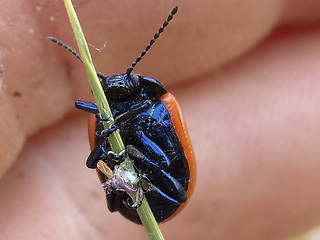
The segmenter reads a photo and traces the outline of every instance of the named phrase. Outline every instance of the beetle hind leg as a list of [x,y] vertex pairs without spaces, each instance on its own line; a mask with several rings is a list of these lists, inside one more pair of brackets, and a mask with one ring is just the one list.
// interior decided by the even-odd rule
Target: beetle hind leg
[[143,177],[139,180],[138,186],[139,185],[138,189],[137,187],[136,198],[135,200],[132,204],[130,198],[123,202],[126,207],[129,208],[135,209],[141,206],[146,193],[148,193],[151,195],[164,199],[169,202],[178,205],[181,203],[179,201],[173,198],[172,198],[166,194],[157,187],[150,182],[147,178]]
[[145,178],[141,178],[139,182],[139,188],[142,188],[144,192],[144,193],[148,193],[157,197],[160,197],[174,204],[179,204],[181,203],[177,200],[171,197],[166,194],[160,189],[153,184],[147,179]]

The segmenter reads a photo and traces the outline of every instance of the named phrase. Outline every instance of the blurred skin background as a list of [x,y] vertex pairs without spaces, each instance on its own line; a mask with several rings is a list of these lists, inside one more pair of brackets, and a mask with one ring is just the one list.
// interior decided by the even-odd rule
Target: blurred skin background
[[[183,109],[197,158],[198,176],[196,190],[188,206],[178,216],[161,226],[166,239],[247,239],[287,239],[309,230],[320,224],[320,33],[320,2],[316,0],[206,1],[121,1],[79,0],[74,3],[88,42],[93,46],[91,50],[97,71],[110,75],[123,73],[144,48],[175,5],[179,5],[179,11],[172,23],[133,72],[158,79],[178,98]],[[84,167],[89,152],[86,126],[87,114],[73,109],[74,99],[92,100],[85,71],[81,63],[67,51],[45,39],[52,35],[76,48],[68,18],[62,1],[4,1],[0,2],[0,134],[0,237],[7,240],[18,239],[147,239],[143,228],[129,222],[116,213],[112,214],[107,211],[105,197],[95,172]]]

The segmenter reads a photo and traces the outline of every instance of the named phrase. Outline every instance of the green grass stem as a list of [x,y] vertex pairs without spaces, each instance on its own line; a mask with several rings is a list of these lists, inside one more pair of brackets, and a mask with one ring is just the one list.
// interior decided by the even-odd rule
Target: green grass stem
[[[111,120],[103,122],[105,129],[109,129],[110,125],[113,124],[113,116],[101,85],[96,73],[96,71],[91,57],[90,52],[78,19],[75,11],[72,4],[71,0],[64,0],[67,11],[78,46],[82,60],[86,70],[92,90],[94,98],[102,118],[108,118]],[[137,210],[140,218],[144,226],[150,240],[165,240],[160,230],[151,210],[145,197],[142,204]],[[116,131],[108,138],[112,151],[119,153],[126,148],[125,147],[118,131]],[[135,196],[130,196],[134,199],[135,199]],[[132,172],[134,169],[132,165]]]

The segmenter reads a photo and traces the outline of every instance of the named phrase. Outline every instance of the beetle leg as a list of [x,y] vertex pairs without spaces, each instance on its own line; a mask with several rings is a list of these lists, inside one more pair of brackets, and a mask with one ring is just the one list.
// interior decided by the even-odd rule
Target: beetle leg
[[109,161],[114,161],[114,163],[118,164],[124,161],[125,155],[125,150],[122,151],[118,154],[117,154],[112,151],[108,151],[107,154],[105,154],[107,157]]
[[176,200],[180,203],[186,202],[187,200],[187,194],[185,190],[178,180],[163,170],[161,170],[161,177],[165,183],[169,188],[171,192],[176,198]]
[[91,113],[95,114],[99,114],[99,109],[98,111],[97,105],[91,102],[81,101],[83,100],[78,100],[76,101],[75,102],[75,107],[78,109]]
[[135,209],[141,206],[146,193],[148,193],[154,196],[163,198],[164,199],[174,204],[181,204],[176,199],[172,198],[166,194],[157,187],[150,182],[147,178],[142,177],[139,181],[139,186],[137,190],[135,202],[132,205],[130,202],[130,198],[127,199],[124,203],[127,208],[131,208]]
[[160,165],[156,162],[149,159],[135,147],[132,145],[127,145],[126,147],[126,151],[130,158],[134,160],[138,160],[139,162],[143,162],[149,166],[153,169],[160,169]]
[[99,146],[95,148],[91,151],[91,152],[87,159],[86,164],[87,167],[93,169],[97,168],[97,164],[103,154],[103,152],[100,146]]
[[97,72],[98,79],[99,77],[101,80],[105,80],[106,77],[105,77],[103,73],[99,72]]
[[117,165],[124,161],[125,153],[125,151],[123,151],[118,154],[115,153],[111,151],[106,151],[105,146],[106,145],[102,144],[93,149],[88,158],[87,159],[86,163],[87,167],[93,169],[97,168],[97,164],[99,160],[101,160],[105,162],[108,166],[113,165]]
[[110,118],[109,117],[105,118],[102,118],[100,115],[100,113],[96,104],[91,102],[81,101],[83,100],[79,100],[75,101],[75,107],[80,110],[86,111],[87,112],[95,114],[97,119],[101,121],[109,121]]
[[115,122],[117,126],[118,125],[124,124],[131,119],[135,117],[139,114],[145,111],[149,108],[150,108],[151,104],[152,104],[150,100],[146,100],[143,104],[136,104],[132,105],[129,110],[119,115],[115,118]]
[[119,127],[113,124],[109,129],[104,130],[103,129],[99,135],[102,137],[106,138],[108,137],[114,132],[119,129]]
[[106,194],[107,206],[109,211],[111,212],[115,212],[119,210],[121,205],[122,205],[125,192],[123,191],[116,190],[112,193],[108,194]]
[[[148,193],[155,196],[160,197],[170,202],[178,205],[180,202],[173,198],[172,198],[166,194],[157,187],[150,182],[150,181],[145,178],[142,178],[139,182],[140,189],[141,187],[145,193]],[[142,200],[141,201],[142,203]]]
[[97,128],[95,132],[95,136],[96,142],[105,142],[108,137],[115,131],[118,129],[120,129],[121,128],[117,126],[113,124],[114,125],[111,125],[109,129],[103,129],[102,121],[97,123]]
[[99,114],[96,114],[96,118],[101,121],[106,121],[106,122],[110,120],[110,118],[108,117],[104,118],[100,116],[100,112]]
[[[153,161],[148,158],[135,147],[131,145],[126,146],[126,151],[130,158],[136,161],[139,161],[139,163],[144,164],[151,168],[154,172],[154,173],[159,175],[159,177],[167,187],[169,189],[170,189],[171,196],[175,196],[177,202],[182,203],[186,201],[187,199],[187,195],[185,190],[178,180],[173,177],[160,167],[157,163]],[[166,198],[167,195],[161,191],[161,190],[156,187],[152,190],[156,195],[157,193],[163,197]]]
[[144,198],[145,197],[144,190],[139,186],[136,193],[136,198],[134,203],[133,204],[131,203],[132,199],[130,198],[127,199],[127,200],[123,202],[127,208],[130,208],[135,209],[141,206]]
[[133,123],[130,130],[135,136],[139,141],[140,144],[141,142],[142,148],[146,151],[144,152],[148,152],[149,156],[152,156],[152,161],[157,164],[160,165],[161,168],[165,169],[169,167],[170,165],[170,161],[166,154],[163,151],[157,144],[147,137],[143,131],[141,130],[139,126],[140,126],[139,121],[138,123]]
[[100,146],[101,149],[103,153],[104,154],[100,160],[105,161],[107,165],[108,164],[113,164],[117,165],[124,161],[125,157],[125,150],[122,151],[118,154],[117,154],[112,151],[106,151],[104,147],[102,146]]
[[[88,168],[90,168],[95,169],[99,160],[105,161],[109,166],[108,162],[112,161],[113,160],[119,161],[119,160],[124,158],[124,153],[121,153],[118,155],[110,151],[107,151],[106,148],[109,148],[109,144],[107,139],[112,133],[118,129],[115,125],[112,125],[110,129],[100,131],[96,131],[96,138],[103,143],[93,149],[88,158],[86,164]],[[115,164],[117,163],[112,163]]]
[[112,186],[111,182],[108,181],[104,183],[103,182],[102,186],[105,190],[106,194],[107,205],[110,212],[115,212],[119,210],[121,205],[122,205],[126,192],[124,191],[117,190]]

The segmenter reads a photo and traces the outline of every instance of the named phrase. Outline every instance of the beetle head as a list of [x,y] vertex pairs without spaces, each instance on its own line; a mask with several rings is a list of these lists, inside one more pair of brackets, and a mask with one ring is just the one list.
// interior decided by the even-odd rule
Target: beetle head
[[109,76],[104,79],[103,79],[101,83],[105,93],[106,97],[113,100],[121,100],[129,98],[138,92],[141,88],[140,80],[138,75],[134,74],[124,74],[120,75],[117,75]]

